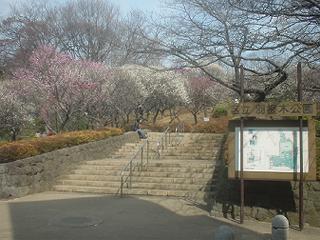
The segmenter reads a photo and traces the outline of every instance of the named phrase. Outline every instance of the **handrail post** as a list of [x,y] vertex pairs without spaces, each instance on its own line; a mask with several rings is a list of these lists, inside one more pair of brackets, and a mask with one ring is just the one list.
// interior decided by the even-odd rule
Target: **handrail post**
[[121,174],[121,182],[120,191],[120,195],[121,199],[123,196],[123,183],[124,185],[123,180],[123,174]]
[[132,184],[132,161],[130,161],[130,165],[129,176],[129,184],[131,190]]
[[158,159],[160,159],[160,143],[161,142],[157,141],[157,151]]
[[149,160],[149,141],[147,138],[147,147],[146,152],[147,150],[146,154],[146,158],[147,164],[148,166]]
[[177,144],[178,142],[178,138],[179,136],[178,131],[178,127],[176,127],[176,137],[175,146],[179,145]]
[[140,171],[142,171],[143,163],[143,156],[144,146],[141,146],[141,152],[140,165]]
[[168,147],[168,143],[167,140],[168,142],[167,136],[167,132],[165,132],[165,149],[169,148]]
[[164,140],[162,135],[161,142],[161,148],[162,152],[161,150],[162,154],[164,150]]

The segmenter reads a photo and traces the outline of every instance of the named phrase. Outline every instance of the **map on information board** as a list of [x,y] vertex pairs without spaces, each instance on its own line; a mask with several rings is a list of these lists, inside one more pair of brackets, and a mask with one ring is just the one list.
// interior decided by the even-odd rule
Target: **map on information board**
[[[250,127],[244,128],[243,137],[243,167],[244,171],[253,171],[276,172],[300,172],[300,153],[299,146],[300,142],[299,135],[299,127],[284,127],[280,128],[268,127]],[[304,172],[308,172],[308,128],[303,128],[302,140],[303,142],[303,168]],[[240,128],[236,127],[236,169],[240,172]]]

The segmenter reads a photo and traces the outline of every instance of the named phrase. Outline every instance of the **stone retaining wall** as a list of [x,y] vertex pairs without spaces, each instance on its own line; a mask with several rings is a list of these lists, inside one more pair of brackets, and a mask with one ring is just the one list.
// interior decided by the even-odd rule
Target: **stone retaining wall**
[[0,198],[19,197],[29,194],[49,190],[51,189],[57,177],[67,173],[82,161],[99,159],[108,157],[113,152],[124,144],[127,143],[139,141],[138,135],[134,132],[130,132],[120,136],[112,137],[107,139],[58,150],[32,157],[19,160],[13,162],[0,164]]

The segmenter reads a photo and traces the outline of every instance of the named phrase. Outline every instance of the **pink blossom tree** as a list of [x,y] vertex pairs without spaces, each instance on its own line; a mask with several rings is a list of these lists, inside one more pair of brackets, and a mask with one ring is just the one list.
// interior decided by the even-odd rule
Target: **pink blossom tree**
[[[186,107],[193,116],[194,120],[194,124],[198,124],[198,114],[203,111],[210,107],[214,107],[214,105],[230,96],[230,91],[220,86],[214,82],[210,80],[210,78],[205,75],[199,70],[186,68],[179,70],[185,77],[185,85],[188,95],[188,101],[185,105]],[[217,66],[210,66],[207,71],[211,71],[216,75],[220,74],[221,69]]]
[[198,122],[198,113],[202,111],[206,108],[212,106],[214,101],[214,98],[210,92],[209,89],[213,87],[214,83],[205,77],[189,77],[186,81],[186,87],[188,94],[189,98],[189,102],[186,105],[187,109],[191,112],[194,118],[194,123],[197,124]]
[[24,102],[29,103],[29,109],[34,112],[37,112],[45,122],[48,129],[54,132],[77,129],[79,126],[78,122],[86,120],[87,124],[94,122],[101,123],[103,116],[103,107],[100,106],[108,99],[108,88],[107,84],[110,73],[109,69],[102,64],[89,61],[77,60],[66,54],[60,53],[50,46],[41,46],[32,53],[27,66],[16,70],[14,76],[12,83],[13,89]]

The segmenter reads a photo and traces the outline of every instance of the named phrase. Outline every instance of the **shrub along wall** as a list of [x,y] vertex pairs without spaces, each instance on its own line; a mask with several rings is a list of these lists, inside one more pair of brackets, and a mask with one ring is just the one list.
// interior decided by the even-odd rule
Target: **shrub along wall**
[[[0,164],[0,198],[19,197],[29,194],[49,190],[51,189],[57,177],[67,173],[82,161],[99,159],[108,157],[113,152],[124,144],[131,142],[135,142],[139,140],[138,135],[134,132],[126,133],[120,136],[111,137],[100,141],[92,142],[71,147],[64,148],[46,153],[11,162]],[[28,148],[28,145],[23,145],[24,147],[18,146],[18,149]],[[81,137],[78,138],[81,143],[83,139]],[[88,137],[84,137],[87,141]]]
[[[219,117],[217,118],[210,118],[210,122],[200,122],[196,125],[184,122],[184,132],[197,133],[226,133],[228,129],[228,121],[229,121],[228,117]],[[149,125],[142,125],[142,128],[146,128],[153,131],[164,131],[168,125],[167,123],[158,123],[158,124],[147,126]],[[174,131],[175,127],[179,124],[177,121],[170,124]]]
[[42,138],[38,138],[29,140],[22,140],[13,142],[5,143],[0,144],[0,163],[11,162],[16,160],[25,158],[37,155],[59,149],[99,140],[109,138],[107,137],[117,136],[123,134],[123,130],[118,128],[107,128],[99,130],[70,132],[64,133],[46,137]]

